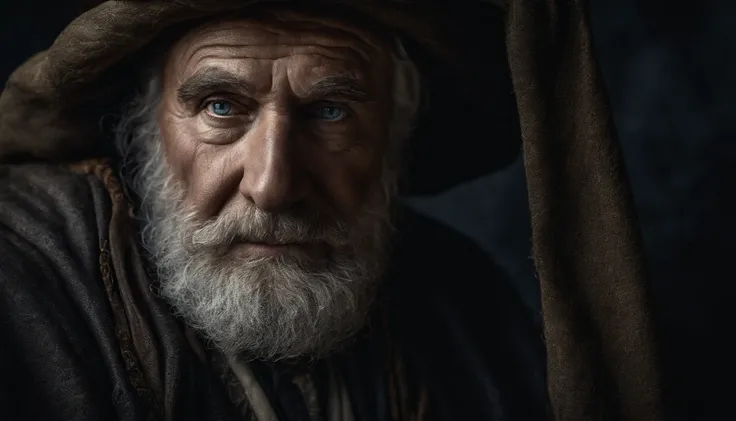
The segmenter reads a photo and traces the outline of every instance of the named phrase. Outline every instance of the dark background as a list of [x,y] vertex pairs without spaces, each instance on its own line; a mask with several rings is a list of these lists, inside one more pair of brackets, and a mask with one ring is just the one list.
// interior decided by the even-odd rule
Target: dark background
[[[736,202],[730,199],[736,179],[736,106],[731,104],[736,93],[736,0],[592,0],[592,19],[598,57],[608,89],[633,188],[648,257],[655,300],[655,314],[662,333],[662,351],[668,374],[664,383],[672,420],[713,420],[734,417],[729,400],[736,399],[732,370],[734,357],[732,315],[734,270],[732,266],[736,240]],[[522,159],[498,173],[472,181],[440,195],[410,200],[419,210],[445,222],[476,241],[500,264],[532,310],[539,311],[539,293],[530,256],[530,230]],[[4,81],[12,70],[31,54],[47,47],[76,13],[71,1],[20,1],[0,0],[0,80]]]
[[[736,418],[731,400],[736,399],[733,334],[734,291],[734,253],[736,249],[736,203],[731,196],[736,190],[736,1],[692,0],[592,0],[592,22],[597,55],[606,82],[642,228],[653,285],[656,316],[663,333],[663,355],[668,375],[664,382],[668,404],[672,411],[668,420],[716,420]],[[539,292],[530,255],[530,227],[523,164],[520,158],[508,169],[467,184],[439,196],[414,201],[419,208],[452,225],[475,240],[502,265],[532,308],[538,308]]]

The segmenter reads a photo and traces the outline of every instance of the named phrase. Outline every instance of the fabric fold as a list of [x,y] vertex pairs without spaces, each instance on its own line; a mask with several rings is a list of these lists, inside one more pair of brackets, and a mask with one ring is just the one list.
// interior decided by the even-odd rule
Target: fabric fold
[[541,287],[548,362],[548,390],[557,421],[621,420],[632,421],[656,421],[662,419],[660,375],[651,311],[651,300],[640,235],[622,157],[600,73],[594,58],[586,0],[513,0],[510,5],[507,24],[507,48],[520,119],[533,231],[533,255]]

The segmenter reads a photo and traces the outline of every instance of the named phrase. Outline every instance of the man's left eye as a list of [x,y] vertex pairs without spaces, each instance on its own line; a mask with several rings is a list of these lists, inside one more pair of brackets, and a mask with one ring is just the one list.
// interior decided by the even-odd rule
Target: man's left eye
[[343,107],[339,105],[333,104],[318,104],[310,110],[310,117],[315,118],[330,122],[335,122],[344,120],[348,115],[348,111]]
[[230,102],[222,100],[216,100],[208,103],[206,108],[210,113],[220,117],[224,117],[232,115],[233,111],[233,106]]

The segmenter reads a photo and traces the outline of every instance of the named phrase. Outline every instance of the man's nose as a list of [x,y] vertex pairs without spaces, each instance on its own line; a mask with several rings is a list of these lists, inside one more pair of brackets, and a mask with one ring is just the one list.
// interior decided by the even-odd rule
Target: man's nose
[[246,141],[247,145],[243,159],[244,165],[244,174],[240,186],[241,193],[259,208],[265,211],[276,212],[286,209],[305,198],[309,194],[310,186],[307,175],[304,171],[298,151],[298,146],[289,115],[275,110],[263,110],[247,135]]

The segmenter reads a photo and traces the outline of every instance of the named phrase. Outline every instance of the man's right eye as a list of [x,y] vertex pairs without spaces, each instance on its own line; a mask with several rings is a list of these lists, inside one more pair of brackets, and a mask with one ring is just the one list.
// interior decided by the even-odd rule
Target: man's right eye
[[234,106],[231,102],[224,100],[215,100],[207,102],[205,109],[208,111],[207,112],[215,116],[220,117],[228,117],[233,115]]

